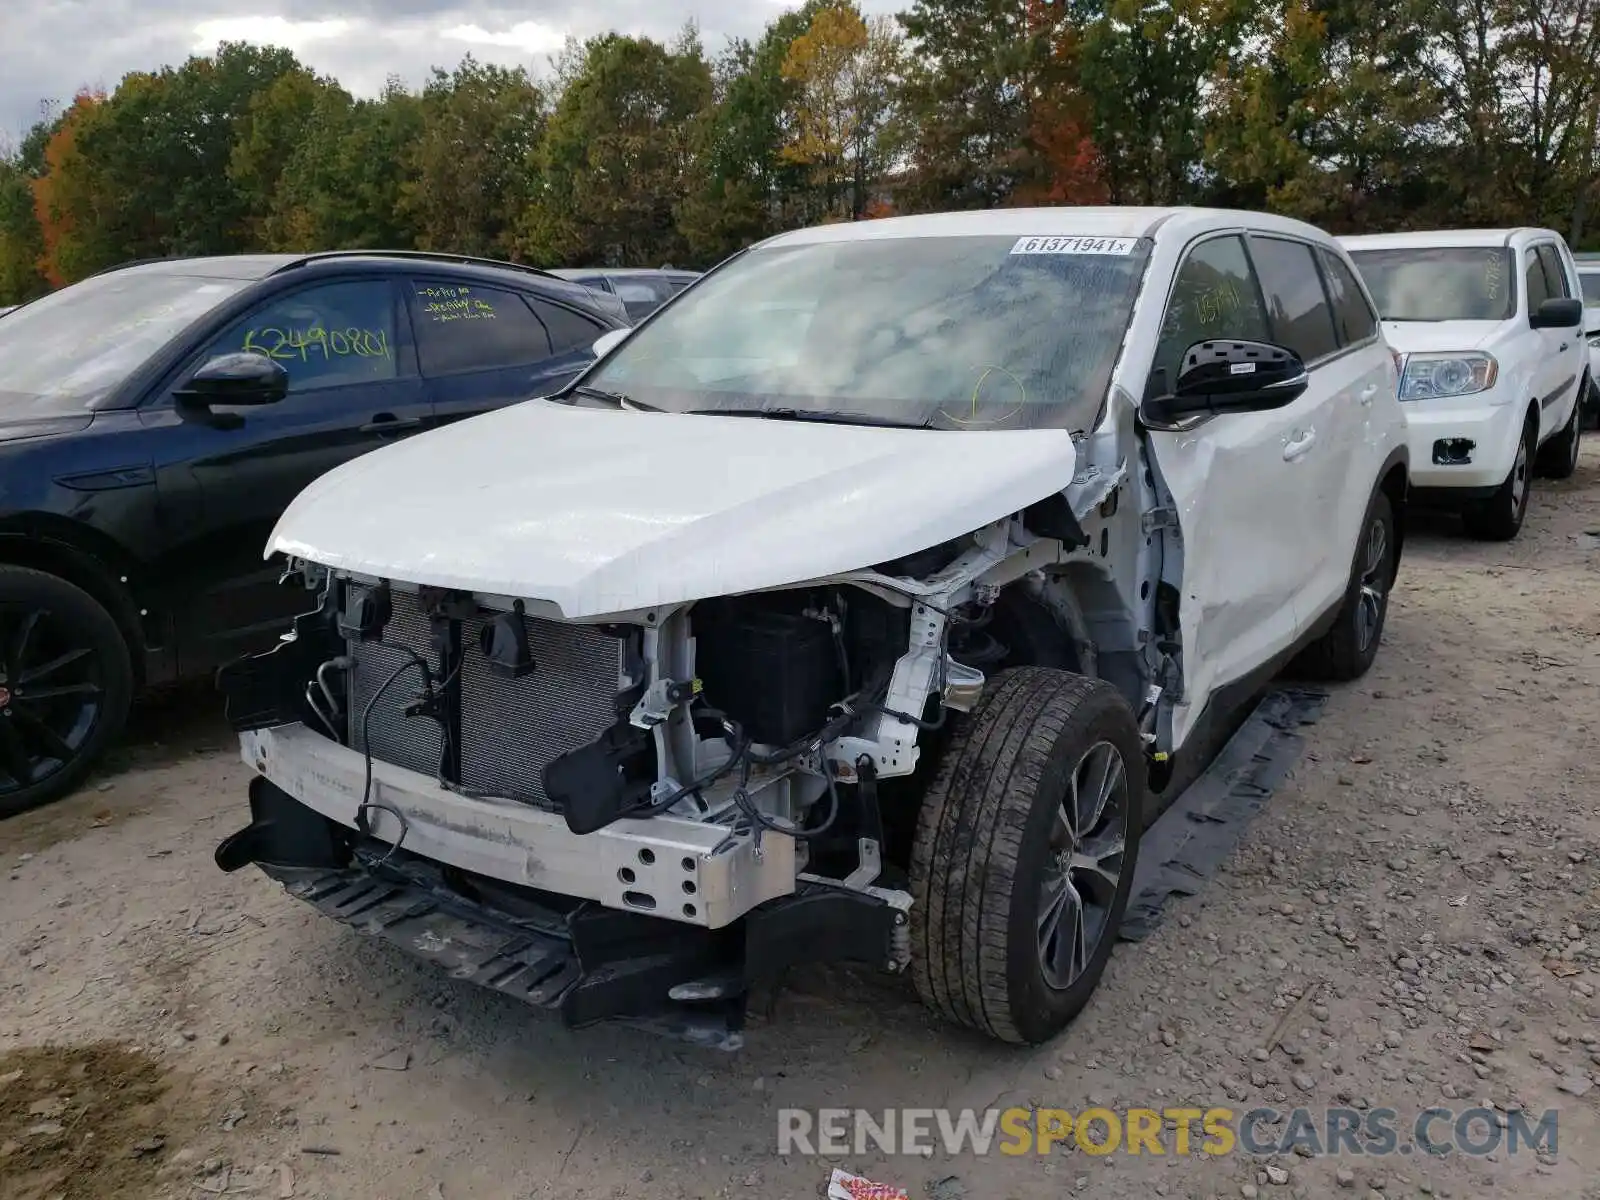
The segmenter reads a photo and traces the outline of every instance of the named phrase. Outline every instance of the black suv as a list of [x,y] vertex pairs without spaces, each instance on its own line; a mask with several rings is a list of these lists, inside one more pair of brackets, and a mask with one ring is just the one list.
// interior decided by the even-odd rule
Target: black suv
[[596,339],[626,322],[614,307],[579,285],[518,265],[425,253],[337,252],[325,254],[174,259],[128,265],[97,275],[12,311],[0,323],[0,815],[53,799],[75,786],[119,729],[138,688],[212,673],[219,664],[271,644],[295,613],[296,590],[279,586],[282,564],[262,556],[275,521],[300,490],[334,466],[395,439],[562,388],[591,363]]

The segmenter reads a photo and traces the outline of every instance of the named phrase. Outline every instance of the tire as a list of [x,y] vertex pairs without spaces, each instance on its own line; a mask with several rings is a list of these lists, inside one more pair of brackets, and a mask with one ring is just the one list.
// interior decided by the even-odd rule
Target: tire
[[[1146,801],[1144,748],[1132,711],[1110,684],[1057,669],[1028,666],[998,672],[973,712],[960,719],[922,804],[912,853],[912,979],[924,1004],[942,1017],[1005,1042],[1037,1045],[1061,1031],[1084,1007],[1105,969],[1127,906]],[[1084,837],[1075,839],[1065,827],[1063,802],[1080,779],[1086,794],[1100,794],[1095,782],[1115,777],[1114,763],[1121,763],[1121,781]],[[1077,908],[1088,920],[1080,953],[1069,956],[1072,902],[1079,886],[1090,902]],[[1055,908],[1055,938],[1041,937],[1042,916]],[[1075,844],[1081,864],[1062,857]]]
[[1587,395],[1582,404],[1584,414],[1579,421],[1585,426],[1591,428],[1600,428],[1600,378],[1591,376]]
[[112,615],[88,593],[57,577],[27,568],[0,565],[0,816],[11,815],[62,797],[78,785],[122,727],[133,697],[133,672],[128,644]]
[[1516,458],[1507,477],[1495,494],[1487,500],[1471,505],[1463,511],[1463,525],[1469,536],[1483,541],[1511,541],[1517,536],[1524,522],[1530,496],[1537,432],[1531,418],[1525,425]]
[[1375,660],[1381,642],[1390,596],[1398,568],[1396,553],[1398,545],[1393,508],[1388,495],[1379,490],[1368,507],[1358,541],[1345,597],[1332,628],[1303,651],[1296,665],[1296,673],[1306,678],[1334,682],[1349,682],[1364,676]]
[[1577,400],[1565,426],[1540,450],[1537,463],[1541,475],[1547,479],[1562,480],[1569,478],[1575,473],[1579,460],[1582,431],[1582,410],[1589,388],[1586,382],[1580,387]]

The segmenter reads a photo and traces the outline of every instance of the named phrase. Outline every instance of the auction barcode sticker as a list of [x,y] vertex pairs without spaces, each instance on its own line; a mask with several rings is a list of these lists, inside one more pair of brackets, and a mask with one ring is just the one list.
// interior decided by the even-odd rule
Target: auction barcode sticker
[[1014,255],[1102,255],[1127,256],[1133,252],[1138,239],[1079,236],[1024,236],[1016,242],[1010,253]]

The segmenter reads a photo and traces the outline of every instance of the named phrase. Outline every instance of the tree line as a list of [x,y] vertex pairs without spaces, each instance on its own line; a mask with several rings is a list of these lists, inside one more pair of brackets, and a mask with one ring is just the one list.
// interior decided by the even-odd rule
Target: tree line
[[709,265],[754,240],[789,227],[906,212],[1028,204],[1209,204],[1284,212],[1341,232],[1466,225],[1537,224],[1559,228],[1577,246],[1600,242],[1600,0],[914,0],[895,18],[866,18],[851,0],[812,0],[711,56],[692,24],[670,43],[614,33],[570,43],[546,74],[465,60],[414,91],[393,79],[378,97],[356,97],[281,49],[229,43],[177,66],[126,75],[113,91],[83,90],[0,158],[0,303],[20,301],[122,261],[162,256],[346,248],[421,248],[543,265]]

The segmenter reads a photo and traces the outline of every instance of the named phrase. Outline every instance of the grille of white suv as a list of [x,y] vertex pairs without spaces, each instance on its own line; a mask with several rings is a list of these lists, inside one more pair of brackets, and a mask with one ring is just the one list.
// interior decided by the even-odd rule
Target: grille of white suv
[[[459,678],[461,711],[460,784],[469,789],[544,804],[548,802],[542,779],[545,766],[559,755],[592,742],[618,720],[619,695],[627,688],[626,640],[591,626],[523,617],[535,668],[520,679],[493,674],[479,644],[484,617],[462,621],[461,638],[465,651]],[[392,594],[392,615],[379,642],[350,642],[349,651],[355,662],[350,710],[350,744],[360,751],[362,715],[372,696],[409,657],[400,646],[435,664],[430,625],[414,593]],[[420,671],[408,669],[373,707],[367,730],[373,758],[431,775],[438,774],[442,751],[442,730],[430,717],[407,717],[404,710],[417,699],[421,689]]]

